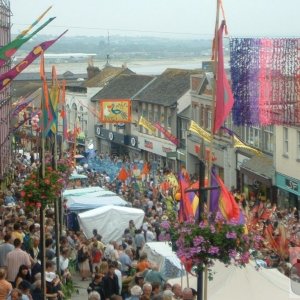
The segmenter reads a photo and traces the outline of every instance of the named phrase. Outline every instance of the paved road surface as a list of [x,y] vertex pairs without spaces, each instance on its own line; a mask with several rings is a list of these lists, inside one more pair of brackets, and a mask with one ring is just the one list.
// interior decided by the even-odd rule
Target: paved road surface
[[72,300],[84,300],[88,299],[87,288],[89,284],[91,281],[91,279],[85,280],[87,281],[82,281],[78,273],[74,273],[76,274],[72,274],[73,282],[74,280],[74,286],[78,289],[78,293],[79,294],[75,293],[72,295]]

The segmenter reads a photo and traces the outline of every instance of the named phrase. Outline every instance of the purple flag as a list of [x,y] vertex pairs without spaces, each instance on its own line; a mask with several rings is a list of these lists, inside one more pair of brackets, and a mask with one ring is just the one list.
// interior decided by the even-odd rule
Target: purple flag
[[36,58],[40,56],[42,52],[43,52],[56,42],[59,38],[63,36],[67,31],[67,29],[65,32],[60,35],[60,36],[53,40],[46,41],[33,48],[33,50],[19,63],[14,67],[5,73],[0,75],[0,91],[7,85],[19,74],[33,62]]
[[[209,211],[213,213],[215,213],[218,211],[219,207],[219,197],[220,193],[218,188],[211,190],[210,199],[210,204]],[[211,187],[219,187],[218,182],[216,178],[216,173],[215,167],[212,167],[211,172]]]

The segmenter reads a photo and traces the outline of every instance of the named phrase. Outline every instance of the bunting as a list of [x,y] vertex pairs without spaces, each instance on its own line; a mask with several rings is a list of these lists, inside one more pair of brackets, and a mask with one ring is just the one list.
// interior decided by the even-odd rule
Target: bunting
[[12,117],[17,117],[19,113],[23,110],[32,102],[39,96],[38,94],[35,98],[31,97],[28,97],[24,99],[21,99],[14,108],[11,112]]
[[157,128],[161,133],[163,133],[166,138],[170,141],[177,146],[179,145],[179,140],[166,129],[159,123],[157,121],[154,125],[156,129]]
[[190,126],[188,130],[193,132],[197,134],[197,135],[205,140],[205,141],[210,142],[212,141],[212,135],[208,132],[202,128],[195,122],[192,119],[190,125]]
[[235,102],[233,109],[233,122],[237,125],[270,125],[274,124],[281,125],[289,125],[296,126],[300,124],[300,90],[299,79],[300,75],[299,58],[300,38],[230,38],[230,66],[232,86]]
[[51,17],[53,18],[50,18],[43,24],[34,31],[34,32],[27,36],[22,36],[18,37],[8,44],[0,48],[0,67],[4,65],[16,52],[20,47],[34,36],[51,22],[55,19],[55,17]]
[[49,48],[51,46],[68,31],[66,29],[65,33],[64,31],[60,36],[53,40],[46,41],[33,48],[33,50],[19,63],[13,68],[7,72],[3,74],[0,75],[0,91],[6,86],[19,74],[31,64],[36,58],[40,56],[42,52]]
[[145,118],[142,115],[139,120],[138,125],[139,125],[143,127],[149,131],[149,132],[154,133],[156,131],[156,127]]

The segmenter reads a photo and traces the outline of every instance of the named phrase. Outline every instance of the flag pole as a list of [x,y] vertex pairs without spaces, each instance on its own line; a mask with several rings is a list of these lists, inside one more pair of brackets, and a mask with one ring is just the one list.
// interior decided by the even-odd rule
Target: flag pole
[[[211,108],[212,113],[211,118],[212,122],[211,131],[212,135],[212,139],[210,143],[208,156],[207,175],[208,181],[208,185],[210,185],[211,179],[212,156],[214,136],[214,128],[216,113],[215,115],[216,99],[216,82],[218,74],[217,75],[218,61],[218,42],[219,44],[218,37],[219,22],[220,6],[220,1],[222,0],[216,0],[216,14],[215,25],[214,40],[212,52],[213,56],[213,69],[214,79],[212,95],[212,110]],[[204,273],[204,300],[208,300],[208,270],[206,265]],[[209,213],[210,209],[210,193],[207,193],[207,210]]]

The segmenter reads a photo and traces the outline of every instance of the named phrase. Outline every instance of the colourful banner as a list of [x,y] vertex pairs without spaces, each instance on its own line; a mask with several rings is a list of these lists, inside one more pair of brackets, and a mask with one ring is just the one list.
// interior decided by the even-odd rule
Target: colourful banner
[[177,146],[179,145],[179,140],[173,135],[163,127],[160,123],[157,122],[153,125],[161,132],[162,132],[167,139]]
[[142,126],[146,129],[151,133],[154,133],[156,131],[156,127],[150,122],[142,116],[141,116],[139,120],[138,125]]
[[191,121],[190,126],[188,130],[193,132],[195,133],[206,141],[209,142],[213,141],[211,140],[213,139],[211,134],[202,128],[195,122],[192,119]]
[[51,46],[68,31],[66,30],[67,31],[63,32],[60,36],[53,40],[46,41],[35,47],[33,49],[23,60],[10,70],[9,71],[5,73],[0,75],[0,91],[7,85],[19,74],[31,64],[36,58],[40,56],[42,52],[49,48]]
[[15,132],[17,130],[24,124],[29,120],[33,118],[33,117],[39,113],[39,110],[32,112],[27,118],[25,113],[25,115],[24,119],[17,124],[13,127],[12,132]]
[[30,104],[34,99],[35,98],[25,98],[24,100],[19,102],[12,111],[11,113],[12,117],[14,117],[18,116],[18,114]]
[[22,36],[13,40],[13,41],[6,45],[1,48],[0,49],[0,66],[3,66],[16,52],[21,46],[29,40],[46,26],[56,18],[54,17],[52,18],[51,18],[34,31],[34,32],[27,36]]
[[100,101],[100,122],[105,123],[130,123],[131,121],[131,100],[127,99],[120,99],[116,100],[116,99],[112,100],[108,99],[104,99]]

